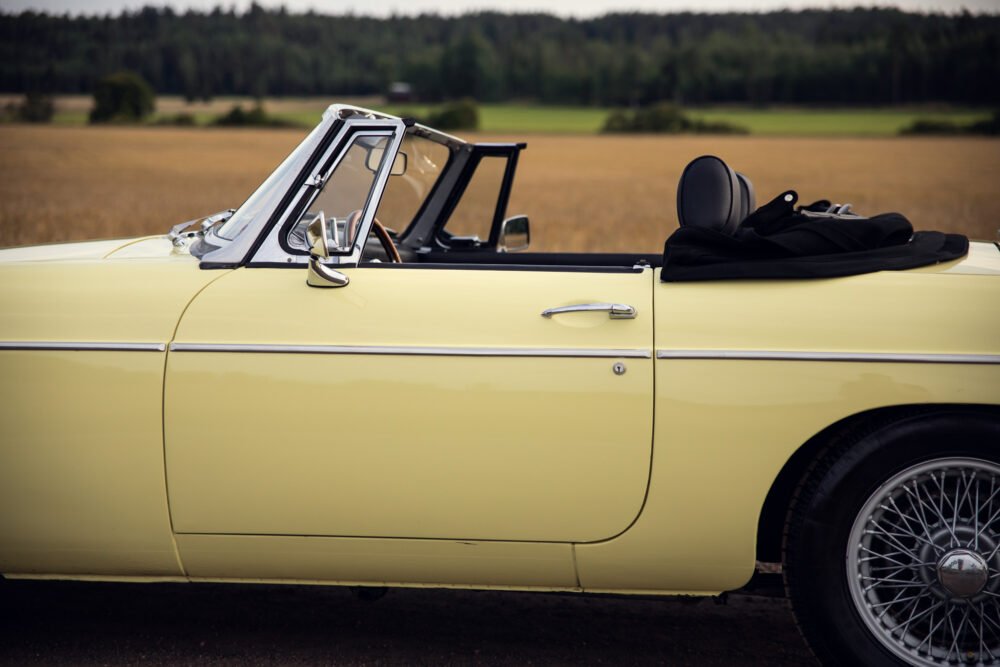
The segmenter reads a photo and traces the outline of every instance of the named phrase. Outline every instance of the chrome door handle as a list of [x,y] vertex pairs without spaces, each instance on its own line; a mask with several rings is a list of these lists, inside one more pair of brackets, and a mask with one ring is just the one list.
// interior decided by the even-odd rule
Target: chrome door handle
[[550,318],[554,315],[566,313],[579,312],[607,312],[610,319],[635,319],[637,310],[634,307],[626,304],[616,303],[590,303],[588,304],[580,304],[551,308],[545,310],[540,314],[546,318]]

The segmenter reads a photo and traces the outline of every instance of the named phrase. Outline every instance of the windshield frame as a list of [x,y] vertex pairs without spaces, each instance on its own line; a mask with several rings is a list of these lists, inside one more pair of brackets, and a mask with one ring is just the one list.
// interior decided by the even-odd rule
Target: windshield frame
[[[285,222],[294,212],[310,189],[322,185],[322,173],[344,146],[344,140],[357,131],[392,129],[395,133],[386,155],[394,159],[404,136],[411,131],[448,146],[452,153],[468,144],[457,137],[393,116],[353,106],[336,104],[329,106],[320,123],[292,153],[307,145],[311,145],[311,154],[302,169],[285,174],[274,184],[283,195],[266,217],[260,212],[231,240],[219,236],[216,231],[221,225],[206,232],[205,243],[214,248],[202,256],[200,266],[205,269],[220,269],[244,266],[278,266],[290,268],[303,265],[308,261],[309,255],[286,249],[282,243],[281,233]],[[357,264],[388,178],[392,160],[382,165],[362,221],[353,251],[347,255],[330,257],[325,263],[345,265]],[[430,196],[434,194],[442,182],[440,178]],[[322,137],[317,144],[310,141],[313,137]]]
[[[366,195],[365,202],[361,209],[364,213],[359,224],[359,230],[366,228],[366,223],[375,217],[374,211],[384,192],[391,164],[384,162],[390,154],[394,157],[401,142],[396,127],[385,127],[357,126],[347,128],[346,132],[338,138],[335,150],[329,161],[320,160],[317,166],[316,178],[323,184],[314,187],[310,186],[300,199],[288,207],[274,227],[278,244],[283,252],[291,256],[309,256],[309,251],[296,249],[290,246],[287,240],[288,234],[318,198],[343,161],[350,149],[360,140],[379,138],[386,138],[388,142],[371,185]],[[352,256],[358,245],[357,238],[350,248],[335,250],[330,248],[328,260],[336,261],[338,257]],[[258,256],[268,252],[269,248],[262,248],[252,261],[266,261],[273,258]],[[382,172],[386,172],[385,177],[381,178]]]
[[[317,157],[342,129],[343,122],[328,110],[321,121],[255,191],[223,226],[209,230],[204,241],[218,248],[207,253],[201,259],[202,268],[223,268],[243,265],[258,247],[267,229],[273,225],[275,216],[284,210],[295,185],[313,170]],[[257,212],[232,239],[227,239],[219,233],[252,204],[264,188],[273,189],[276,195],[265,209]],[[283,168],[301,157],[305,158],[302,168],[288,170],[281,174]],[[280,179],[271,180],[280,174]]]
[[[304,164],[322,140],[323,123],[315,127],[267,177],[249,197],[238,207],[230,218],[216,230],[216,236],[223,241],[234,241],[249,227],[255,218],[264,216],[273,211],[278,202],[272,200],[271,205],[265,207],[255,213],[251,210],[258,199],[264,199],[273,194],[280,194],[287,190],[297,174],[303,168],[293,169],[296,163]],[[234,234],[226,232],[239,225]],[[242,218],[250,216],[250,219],[244,222]]]

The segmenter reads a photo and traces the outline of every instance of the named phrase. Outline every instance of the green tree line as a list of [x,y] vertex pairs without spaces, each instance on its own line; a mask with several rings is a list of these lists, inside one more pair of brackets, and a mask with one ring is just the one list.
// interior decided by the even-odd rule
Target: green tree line
[[1000,15],[919,15],[888,9],[782,11],[759,14],[613,14],[581,21],[539,14],[474,13],[456,17],[429,15],[377,18],[268,10],[255,4],[243,14],[227,9],[179,13],[167,8],[147,8],[114,16],[49,15],[35,12],[0,13],[0,90],[7,92],[91,93],[100,77],[123,69],[138,72],[158,93],[200,98],[229,94],[264,96],[381,94],[392,81],[409,81],[420,100],[433,101],[470,97],[483,101],[530,100],[545,103],[597,105],[640,105],[663,99],[686,105],[711,103],[871,105],[934,102],[996,106],[1000,95]]

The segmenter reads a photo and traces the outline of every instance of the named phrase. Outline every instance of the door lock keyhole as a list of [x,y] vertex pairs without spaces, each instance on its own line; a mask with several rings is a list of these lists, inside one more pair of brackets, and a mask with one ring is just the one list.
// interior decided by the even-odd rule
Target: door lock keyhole
[[623,362],[615,362],[613,365],[613,372],[617,375],[624,375],[627,369]]

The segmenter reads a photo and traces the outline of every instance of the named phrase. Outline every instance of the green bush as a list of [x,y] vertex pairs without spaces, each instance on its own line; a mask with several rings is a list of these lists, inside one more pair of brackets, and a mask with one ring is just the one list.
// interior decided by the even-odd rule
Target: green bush
[[961,133],[962,129],[959,125],[953,122],[949,121],[929,119],[917,119],[907,126],[900,130],[900,134],[905,135],[952,135]]
[[8,104],[8,112],[12,120],[30,123],[46,123],[51,122],[55,109],[53,100],[50,96],[33,92],[27,94],[21,104]]
[[621,133],[630,131],[631,118],[628,113],[620,109],[616,109],[610,113],[606,119],[601,131],[605,133]]
[[722,121],[706,121],[696,120],[694,132],[701,134],[749,134],[749,130],[742,126]]
[[994,112],[990,118],[966,124],[961,124],[948,121],[932,119],[917,119],[908,126],[900,130],[900,134],[905,135],[957,135],[964,134],[994,136],[1000,135],[1000,109]]
[[479,114],[476,102],[470,99],[464,99],[447,103],[430,113],[425,124],[440,130],[469,130],[474,131],[479,128]]
[[993,112],[990,118],[972,123],[967,127],[967,131],[971,134],[993,136],[1000,135],[1000,109]]
[[631,121],[631,131],[649,133],[668,133],[673,134],[690,132],[694,131],[696,123],[690,119],[675,105],[667,104],[659,104],[648,107],[636,109],[633,113]]
[[196,119],[192,114],[180,112],[174,115],[161,117],[156,122],[157,125],[166,126],[191,127],[196,125]]
[[610,113],[602,129],[603,133],[665,133],[672,134],[689,133],[712,134],[745,134],[749,131],[742,127],[723,122],[709,122],[689,118],[678,106],[667,103],[659,103],[654,105],[639,108],[629,111],[619,109]]
[[227,127],[292,127],[296,124],[268,115],[259,101],[246,112],[241,104],[234,105],[229,112],[215,119],[213,125]]
[[155,95],[149,84],[136,73],[123,71],[105,77],[98,81],[94,91],[94,107],[90,113],[90,123],[133,123],[142,121],[152,113],[155,108]]

